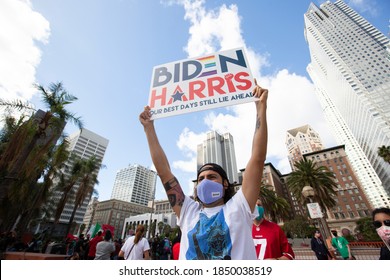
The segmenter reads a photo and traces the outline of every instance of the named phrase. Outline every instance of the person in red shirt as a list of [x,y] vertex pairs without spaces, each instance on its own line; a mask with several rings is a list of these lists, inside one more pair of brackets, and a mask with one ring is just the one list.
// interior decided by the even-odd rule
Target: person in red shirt
[[177,260],[179,259],[180,243],[181,242],[178,242],[174,244],[172,248],[172,260]]
[[180,246],[181,234],[181,233],[180,230],[178,234],[172,242],[172,260],[178,260],[179,258]]
[[257,203],[258,216],[254,219],[252,227],[252,236],[254,243],[256,251],[257,258],[261,260],[267,259],[286,260],[292,260],[296,257],[282,229],[275,223],[269,221],[264,218],[264,209],[260,199],[258,199],[256,205]]
[[89,241],[89,245],[88,258],[90,260],[94,260],[96,253],[96,247],[99,242],[103,241],[102,233],[103,232],[99,231],[96,236]]

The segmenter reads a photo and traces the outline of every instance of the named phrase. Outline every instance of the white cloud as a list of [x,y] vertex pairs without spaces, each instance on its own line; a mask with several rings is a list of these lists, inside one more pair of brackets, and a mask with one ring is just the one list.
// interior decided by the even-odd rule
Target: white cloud
[[378,13],[376,6],[376,1],[368,0],[349,0],[348,5],[349,5],[360,13],[368,13],[372,16],[376,16]]
[[236,5],[231,5],[228,7],[224,4],[217,10],[206,11],[203,0],[190,1],[188,0],[179,1],[184,6],[185,12],[185,19],[190,21],[191,25],[189,30],[190,36],[187,45],[185,49],[189,57],[195,57],[221,50],[226,50],[241,47],[246,48],[246,52],[251,65],[251,68],[254,73],[260,73],[261,67],[269,65],[267,60],[268,54],[261,55],[254,52],[251,48],[247,47],[241,33],[241,19]]
[[36,91],[33,86],[35,80],[36,68],[40,62],[41,58],[41,52],[36,42],[47,44],[50,33],[50,29],[49,22],[40,14],[32,10],[32,6],[29,0],[2,0],[0,3],[0,57],[0,96],[5,99],[19,99],[28,100],[33,96]]
[[[205,11],[204,1],[197,1],[182,1],[186,13],[185,18],[191,22],[190,37],[186,49],[190,57],[198,56],[224,49],[229,49],[241,46],[245,48],[254,76],[258,77],[258,84],[269,89],[268,114],[268,127],[269,131],[267,159],[272,159],[274,164],[282,173],[290,171],[285,143],[286,132],[291,129],[308,124],[314,128],[321,136],[326,137],[328,133],[321,109],[318,101],[314,94],[314,86],[307,78],[291,73],[284,69],[272,76],[261,76],[261,68],[268,65],[267,54],[261,55],[254,52],[250,47],[246,46],[241,33],[240,20],[237,6],[233,5],[227,7],[223,5],[216,11]],[[242,104],[228,109],[228,113],[215,115],[212,111],[205,117],[204,121],[208,130],[215,130],[220,133],[229,132],[233,135],[234,139],[238,169],[244,168],[250,156],[252,139],[255,123],[255,109],[253,104]],[[174,163],[174,167],[186,172],[191,172],[196,164],[196,146],[204,140],[206,132],[196,133],[185,127],[177,143],[180,150],[184,151],[188,160]],[[326,138],[322,139],[326,146],[334,140]]]

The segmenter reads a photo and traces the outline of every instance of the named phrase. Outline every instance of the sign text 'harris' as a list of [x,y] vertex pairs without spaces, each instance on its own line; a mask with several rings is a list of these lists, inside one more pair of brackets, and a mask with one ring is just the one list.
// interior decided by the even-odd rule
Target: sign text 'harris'
[[232,50],[224,51],[197,58],[178,61],[154,67],[149,98],[149,105],[151,109],[152,119],[160,118],[175,115],[244,103],[254,101],[252,91],[254,84],[252,75],[243,49],[234,49]]

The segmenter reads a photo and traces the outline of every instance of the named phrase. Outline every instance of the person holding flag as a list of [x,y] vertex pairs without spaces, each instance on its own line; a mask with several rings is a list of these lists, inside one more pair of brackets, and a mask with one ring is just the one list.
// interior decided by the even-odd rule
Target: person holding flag
[[102,228],[100,224],[99,223],[95,223],[97,224],[93,225],[88,233],[90,234],[91,238],[94,238],[99,231],[102,231]]
[[103,241],[102,232],[100,229],[97,233],[97,235],[90,240],[89,243],[88,260],[94,260],[96,255],[96,248],[98,243],[102,241]]

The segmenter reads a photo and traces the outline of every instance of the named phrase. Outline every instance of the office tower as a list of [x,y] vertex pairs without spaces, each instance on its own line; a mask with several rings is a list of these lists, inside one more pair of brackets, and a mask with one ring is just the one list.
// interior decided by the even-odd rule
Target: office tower
[[303,158],[303,154],[304,154],[321,150],[325,147],[324,146],[318,133],[314,130],[308,125],[307,125],[296,128],[287,131],[286,141],[286,145],[288,152],[288,159],[292,170],[295,170],[294,164]]
[[309,74],[315,85],[315,92],[318,97],[324,112],[325,116],[331,127],[336,140],[340,145],[344,144],[347,155],[356,174],[369,199],[375,207],[390,206],[390,169],[388,163],[378,156],[378,146],[390,146],[390,40],[342,1],[331,2],[327,1],[319,7],[312,3],[304,16],[305,24],[305,35],[310,51],[311,61],[307,68]]
[[[93,156],[95,156],[99,163],[101,164],[103,160],[106,149],[109,141],[105,138],[87,129],[84,128],[74,133],[68,137],[69,145],[71,152],[84,159],[87,159]],[[69,223],[70,218],[74,207],[73,198],[74,197],[70,197],[67,202],[59,220],[60,223]],[[92,196],[88,196],[84,201],[82,205],[77,209],[73,222],[75,222],[82,225],[84,216],[90,200]],[[61,196],[61,193],[57,192],[54,199],[58,201]],[[77,191],[78,185],[76,184],[73,188],[74,191]],[[67,165],[69,166],[72,164],[68,161]]]
[[117,172],[112,193],[111,198],[147,206],[149,201],[150,200],[154,199],[157,176],[156,172],[138,164],[134,164],[122,169]]
[[227,174],[230,183],[238,182],[238,170],[236,165],[236,161],[234,145],[233,137],[230,133],[226,133],[221,135],[214,131],[207,132],[207,137],[202,144],[199,144],[197,148],[197,169],[199,169],[203,164],[208,163],[214,163],[218,164],[223,167]]

